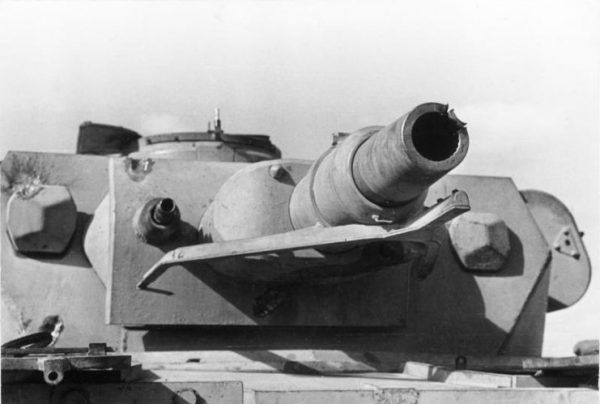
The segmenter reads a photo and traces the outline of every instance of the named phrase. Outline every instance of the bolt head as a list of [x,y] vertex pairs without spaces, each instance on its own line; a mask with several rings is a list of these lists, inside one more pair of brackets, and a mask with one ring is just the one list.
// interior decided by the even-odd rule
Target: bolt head
[[269,167],[269,173],[271,177],[277,180],[281,179],[285,175],[286,171],[284,167],[282,165],[278,164],[274,164]]
[[452,220],[449,226],[450,240],[459,260],[465,269],[476,271],[489,271],[494,272],[502,269],[510,253],[510,241],[508,228],[503,220],[495,214],[479,212],[467,212]]
[[15,193],[10,197],[7,206],[7,232],[16,250],[23,253],[62,253],[67,247],[76,228],[77,210],[72,197],[67,187],[54,185],[50,186],[44,185],[30,195]]

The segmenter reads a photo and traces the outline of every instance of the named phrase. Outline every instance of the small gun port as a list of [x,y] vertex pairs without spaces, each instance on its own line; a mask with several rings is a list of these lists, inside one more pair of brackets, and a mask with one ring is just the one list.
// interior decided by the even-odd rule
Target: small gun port
[[411,135],[414,146],[417,152],[423,157],[432,161],[443,161],[453,156],[457,150],[459,145],[459,131],[464,127],[463,123],[445,113],[433,112],[428,112],[417,118],[414,124]]
[[171,240],[179,234],[181,227],[181,219],[179,209],[174,201],[170,198],[156,198],[149,201],[137,211],[134,217],[134,228],[136,233],[140,239],[147,243],[155,245],[159,245]]
[[154,206],[152,214],[152,220],[156,223],[160,225],[167,225],[177,218],[178,214],[178,209],[174,201],[170,198],[163,198]]

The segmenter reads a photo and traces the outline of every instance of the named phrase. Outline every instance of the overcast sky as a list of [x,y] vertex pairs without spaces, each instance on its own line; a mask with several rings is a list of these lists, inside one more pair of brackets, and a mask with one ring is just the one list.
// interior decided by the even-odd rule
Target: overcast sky
[[[215,106],[220,106],[226,132],[269,133],[286,157],[315,158],[330,144],[330,133],[391,122],[413,106],[426,101],[447,102],[468,125],[471,141],[470,153],[456,173],[511,176],[519,187],[541,189],[560,197],[572,211],[583,231],[596,270],[600,265],[599,170],[600,86],[600,3],[596,1],[439,1],[402,2],[166,2],[0,2],[0,159],[9,150],[74,151],[78,125],[85,120],[125,126],[145,134],[182,130],[204,130]],[[575,307],[548,316],[544,354],[569,355],[576,340],[596,335],[600,302],[599,280],[595,279],[587,296]]]

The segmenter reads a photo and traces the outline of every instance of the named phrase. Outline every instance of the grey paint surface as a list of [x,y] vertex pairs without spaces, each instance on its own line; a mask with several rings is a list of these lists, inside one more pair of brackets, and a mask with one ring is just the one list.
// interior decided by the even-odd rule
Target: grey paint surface
[[[8,306],[10,315],[2,315],[3,341],[19,336],[17,332],[34,332],[45,316],[59,313],[66,321],[66,331],[58,343],[62,346],[77,346],[100,339],[110,345],[119,346],[119,328],[104,325],[105,290],[100,280],[84,255],[82,243],[84,229],[94,211],[108,190],[108,161],[105,157],[29,153],[15,153],[8,155],[2,164],[3,184],[9,185],[15,174],[44,178],[44,183],[68,186],[78,211],[78,227],[66,255],[32,258],[15,253],[5,231],[0,235],[2,252],[1,276],[3,307]],[[2,211],[4,212],[9,193],[3,186],[2,197]],[[0,224],[3,229],[6,216],[2,215]]]
[[[385,1],[375,8],[370,2],[314,2],[309,5],[289,2],[229,3],[213,2],[169,3],[1,3],[2,73],[0,105],[0,157],[8,150],[74,151],[76,126],[88,119],[127,126],[146,134],[168,131],[204,129],[213,107],[220,106],[226,129],[272,133],[287,157],[315,158],[329,143],[329,133],[387,122],[410,105],[435,99],[447,100],[467,123],[473,139],[470,153],[458,173],[512,176],[519,188],[543,189],[557,196],[567,205],[586,234],[584,240],[588,246],[600,245],[598,130],[600,63],[596,52],[600,46],[598,2],[494,1],[483,3],[469,0],[458,2],[437,1],[406,4]],[[574,307],[548,315],[549,330],[544,341],[546,354],[569,354],[575,342],[598,334],[598,277],[593,278],[590,292]],[[598,267],[600,252],[589,250],[593,266]]]

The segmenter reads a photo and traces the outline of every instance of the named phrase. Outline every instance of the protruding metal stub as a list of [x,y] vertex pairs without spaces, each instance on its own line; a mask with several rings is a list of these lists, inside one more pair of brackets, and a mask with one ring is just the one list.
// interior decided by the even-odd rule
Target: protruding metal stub
[[336,132],[332,134],[332,146],[335,146],[340,143],[350,135],[350,133],[344,132]]
[[59,357],[57,358],[49,357],[45,357],[38,360],[39,366],[43,373],[44,381],[48,384],[52,385],[56,385],[60,383],[64,378],[65,372],[71,369],[70,363],[67,359]]
[[134,216],[133,222],[134,230],[140,239],[148,244],[158,245],[162,244],[172,239],[177,235],[180,229],[180,211],[173,199],[169,198],[154,198],[148,202],[138,210]]
[[286,169],[280,164],[274,164],[269,167],[269,174],[273,179],[278,180],[279,180],[285,177],[287,173]]
[[88,355],[97,356],[106,355],[108,348],[106,344],[107,343],[90,343],[88,349]]
[[584,340],[580,341],[574,346],[573,351],[577,356],[598,355],[600,351],[599,341],[596,339],[594,340]]
[[174,201],[170,198],[163,198],[155,205],[152,214],[152,218],[155,223],[165,226],[180,218],[179,210],[177,206]]
[[457,356],[455,360],[455,369],[458,370],[463,370],[467,368],[467,359],[465,356],[459,355],[461,356]]
[[220,116],[220,110],[217,106],[217,108],[215,108],[214,127],[214,131],[218,138],[223,131],[222,128],[222,124]]

